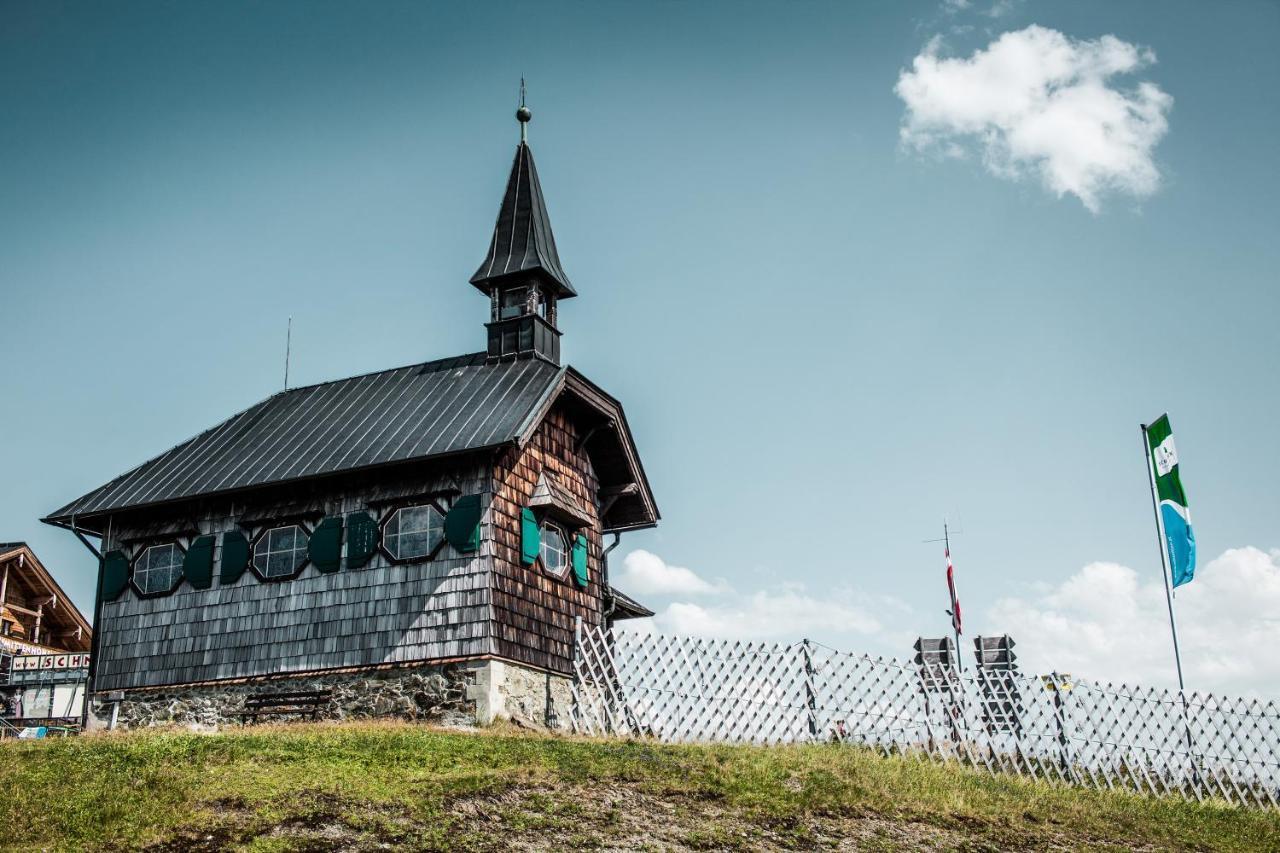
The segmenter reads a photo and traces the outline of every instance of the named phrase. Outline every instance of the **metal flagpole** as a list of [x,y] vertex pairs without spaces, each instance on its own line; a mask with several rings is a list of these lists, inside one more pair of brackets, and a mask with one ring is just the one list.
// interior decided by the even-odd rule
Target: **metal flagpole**
[[1162,566],[1162,571],[1171,630],[1179,688],[1179,696],[1182,710],[1188,753],[1192,766],[1192,773],[1198,787],[1200,776],[1195,754],[1193,733],[1190,718],[1181,663],[1171,580],[1171,572],[1168,562],[1165,532],[1160,512],[1152,454],[1148,436],[1148,425],[1140,424],[1141,432],[1148,473]]
[[1142,440],[1148,473],[1154,514],[1156,523],[1159,549],[1174,651],[1179,688],[1181,693],[1185,688],[1181,663],[1170,575],[1166,550],[1165,532],[1160,514],[1155,475],[1152,460],[1152,455],[1148,437],[1148,425],[1140,424]]
[[[957,664],[959,671],[963,672],[963,654],[961,648],[959,621],[953,611],[947,611],[951,614],[956,646],[955,652]],[[948,525],[944,518],[944,545],[948,566],[954,573],[949,550],[949,536]],[[949,577],[949,593],[954,587],[954,577]],[[958,607],[958,593],[956,593],[953,607]]]

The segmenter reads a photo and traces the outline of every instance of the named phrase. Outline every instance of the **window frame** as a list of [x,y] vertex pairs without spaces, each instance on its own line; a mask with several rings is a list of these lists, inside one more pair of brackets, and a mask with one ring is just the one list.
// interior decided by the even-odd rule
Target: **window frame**
[[[253,537],[248,563],[248,568],[260,582],[268,583],[281,582],[296,579],[311,563],[309,550],[310,540],[313,530],[299,520],[282,521],[264,526],[257,536]],[[301,530],[307,539],[303,549],[305,557],[290,574],[276,576],[270,576],[259,570],[256,560],[263,542],[268,540],[269,535],[274,531],[290,527],[295,527]]]
[[[448,513],[437,500],[418,500],[399,502],[385,507],[382,516],[378,521],[378,542],[377,551],[392,564],[401,565],[430,562],[435,559],[440,552],[447,544],[447,535],[445,529],[445,519]],[[441,535],[439,540],[426,554],[403,558],[395,556],[386,543],[386,529],[392,518],[404,510],[421,508],[429,507],[435,510],[440,516]]]
[[[545,573],[560,580],[567,580],[572,568],[570,561],[570,538],[565,526],[548,517],[542,520],[539,526],[540,538],[538,562]],[[545,554],[549,530],[553,530],[558,534],[560,541],[560,546],[559,550],[563,564],[559,572],[547,565]]]
[[[139,548],[129,564],[129,572],[128,585],[137,596],[142,599],[150,599],[168,596],[176,592],[186,579],[183,565],[187,551],[177,539],[151,542]],[[170,546],[178,553],[178,579],[167,589],[149,592],[143,590],[137,579],[137,568],[138,564],[150,550]]]

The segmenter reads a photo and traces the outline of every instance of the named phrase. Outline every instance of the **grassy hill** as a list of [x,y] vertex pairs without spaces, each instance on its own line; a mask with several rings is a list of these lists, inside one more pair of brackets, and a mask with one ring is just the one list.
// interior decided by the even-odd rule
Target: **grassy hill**
[[218,734],[132,733],[0,745],[0,843],[13,850],[151,849],[162,850],[591,849],[735,849],[836,847],[887,850],[1116,849],[1260,850],[1280,848],[1280,815],[1268,812],[1054,787],[906,759],[887,759],[858,748],[820,745],[775,748],[675,746],[537,736],[501,730],[472,734],[405,724],[298,724],[249,728]]

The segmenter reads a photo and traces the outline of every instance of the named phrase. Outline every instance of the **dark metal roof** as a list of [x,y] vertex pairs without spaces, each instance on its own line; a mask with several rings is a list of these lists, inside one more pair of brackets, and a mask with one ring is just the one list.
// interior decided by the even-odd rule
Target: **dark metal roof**
[[625,619],[653,617],[654,612],[637,601],[614,587],[610,585],[609,592],[614,602],[614,609],[612,617],[615,621]]
[[484,352],[283,391],[135,468],[51,514],[45,521],[56,523],[107,512],[379,465],[494,447],[517,440],[544,409],[549,396],[560,386],[563,370],[537,358],[487,364]]
[[531,151],[523,140],[518,147],[488,253],[470,282],[485,291],[487,282],[521,273],[540,272],[557,287],[557,296],[563,299],[577,295],[560,263],[544,198]]

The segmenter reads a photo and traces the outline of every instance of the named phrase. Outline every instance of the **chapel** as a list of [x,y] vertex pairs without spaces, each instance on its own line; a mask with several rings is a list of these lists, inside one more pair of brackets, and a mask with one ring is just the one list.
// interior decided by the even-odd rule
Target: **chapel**
[[469,285],[485,297],[487,319],[477,352],[281,391],[48,514],[44,522],[102,541],[90,681],[92,718],[123,726],[170,722],[222,723],[234,719],[248,698],[265,689],[323,689],[334,694],[325,715],[516,717],[540,724],[565,725],[576,628],[652,614],[609,584],[608,556],[621,533],[655,526],[660,516],[621,403],[560,358],[562,304],[579,295],[562,265],[526,130],[532,113],[522,104],[517,114],[521,133],[492,236]]

